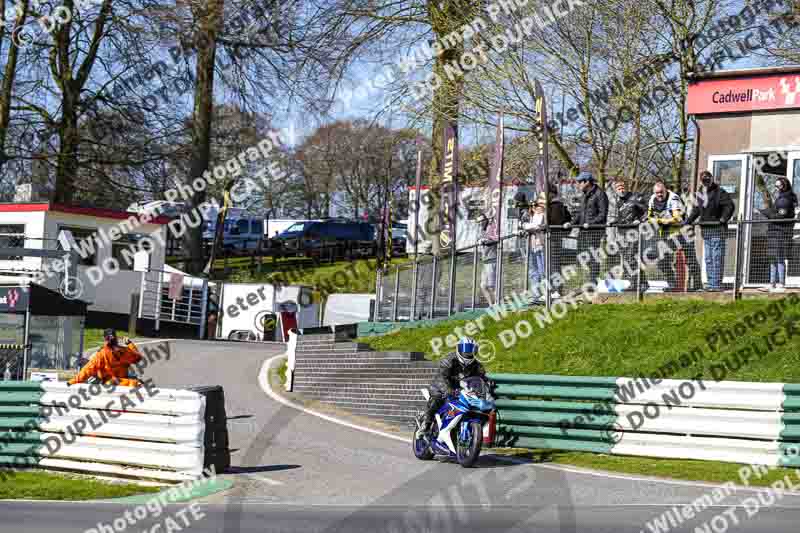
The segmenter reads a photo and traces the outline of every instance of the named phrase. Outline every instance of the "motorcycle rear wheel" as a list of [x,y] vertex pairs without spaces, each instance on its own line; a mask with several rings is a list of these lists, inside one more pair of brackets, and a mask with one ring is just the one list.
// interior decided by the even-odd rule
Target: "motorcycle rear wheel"
[[469,429],[470,437],[468,442],[462,442],[459,440],[457,444],[457,460],[462,467],[467,468],[473,467],[479,457],[482,445],[482,423],[475,421],[469,423]]

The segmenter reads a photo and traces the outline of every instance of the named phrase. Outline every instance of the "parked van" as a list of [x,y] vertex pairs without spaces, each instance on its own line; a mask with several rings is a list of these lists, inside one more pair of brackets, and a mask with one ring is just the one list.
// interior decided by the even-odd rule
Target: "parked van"
[[316,258],[345,258],[375,256],[377,245],[374,226],[370,224],[339,219],[330,219],[325,221],[307,222],[298,222],[292,225],[270,241],[270,247],[279,250],[276,254],[284,256],[299,255]]
[[[263,239],[264,229],[264,223],[263,218],[246,212],[244,209],[234,208],[229,208],[224,224],[223,241],[222,248],[228,250],[252,250],[260,248]],[[217,224],[218,210],[213,207],[205,211],[205,227],[203,235],[204,240],[210,245],[214,240]]]

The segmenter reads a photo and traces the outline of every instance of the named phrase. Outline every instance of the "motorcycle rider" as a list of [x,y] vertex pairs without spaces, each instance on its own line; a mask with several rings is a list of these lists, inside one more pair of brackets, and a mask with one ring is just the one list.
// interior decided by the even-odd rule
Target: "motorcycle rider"
[[458,343],[456,352],[452,352],[439,361],[439,373],[429,388],[430,396],[427,406],[427,410],[423,417],[419,430],[426,435],[430,432],[432,422],[437,411],[444,403],[447,398],[453,396],[459,388],[460,380],[471,377],[480,377],[486,380],[485,369],[475,357],[478,350],[478,344],[473,338],[461,337]]
[[111,383],[124,386],[133,387],[140,385],[139,379],[128,379],[129,366],[141,361],[142,356],[135,344],[126,337],[122,339],[124,346],[119,345],[115,330],[107,328],[104,332],[104,345],[89,361],[74,378],[68,381],[69,385],[86,382],[92,377],[96,378],[102,383]]

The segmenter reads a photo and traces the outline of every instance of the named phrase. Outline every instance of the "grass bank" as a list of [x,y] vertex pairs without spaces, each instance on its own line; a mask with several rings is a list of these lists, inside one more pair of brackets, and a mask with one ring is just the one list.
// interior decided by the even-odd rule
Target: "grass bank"
[[[324,298],[333,293],[375,293],[375,259],[362,259],[351,261],[341,261],[333,263],[315,263],[312,259],[300,258],[289,259],[265,263],[261,272],[246,265],[233,269],[226,279],[233,282],[282,284],[287,285],[303,285],[313,287],[318,295]],[[408,259],[396,258],[392,263],[403,263]]]
[[71,500],[83,500],[104,499],[159,492],[160,487],[149,487],[128,483],[111,483],[83,477],[58,474],[35,471],[18,471],[8,477],[4,482],[0,483],[0,499]]
[[[800,383],[800,298],[787,296],[779,300],[749,300],[726,304],[697,301],[678,301],[623,305],[586,305],[575,309],[543,328],[538,325],[537,316],[542,310],[511,313],[497,321],[490,317],[483,319],[484,328],[472,336],[480,341],[489,341],[496,351],[481,354],[489,371],[496,372],[593,376],[649,376],[670,365],[672,378],[690,378],[700,373],[710,380],[729,356],[755,342],[766,347],[764,337],[776,329],[797,326],[799,332],[781,346],[774,346],[765,356],[726,373],[724,380]],[[741,465],[721,462],[615,456],[546,450],[518,450],[537,460],[619,472],[712,482],[739,481],[738,471]],[[435,354],[430,341],[464,333],[468,321],[448,321],[426,328],[400,330],[381,336],[358,339],[378,350],[420,351],[435,359],[452,349],[445,346],[440,354]],[[751,484],[766,485],[791,472],[785,469],[777,469],[760,479],[753,479]],[[696,355],[686,366],[676,364],[684,353]],[[785,328],[778,340],[788,339]],[[514,330],[528,337],[511,334]],[[531,327],[518,325],[524,322]]]
[[[680,301],[633,304],[584,305],[541,329],[536,316],[544,310],[511,313],[497,321],[488,316],[481,321],[485,328],[471,337],[493,343],[496,352],[482,354],[490,371],[499,372],[594,376],[647,376],[685,354],[695,352],[699,361],[685,368],[677,368],[672,378],[689,378],[700,372],[710,375],[711,365],[718,365],[731,354],[759,339],[787,321],[800,320],[800,298],[788,296],[779,300],[747,300],[729,304],[697,301]],[[434,360],[453,348],[446,347],[447,335],[458,336],[458,329],[463,335],[467,321],[447,321],[428,328],[401,330],[381,336],[358,339],[378,350],[421,351]],[[748,381],[800,383],[800,333],[781,346],[775,346],[766,357],[729,373],[726,379]],[[430,344],[442,340],[441,353],[437,355]],[[754,317],[767,318],[758,324]],[[752,316],[751,327],[745,322]],[[525,321],[531,326],[520,326]]]

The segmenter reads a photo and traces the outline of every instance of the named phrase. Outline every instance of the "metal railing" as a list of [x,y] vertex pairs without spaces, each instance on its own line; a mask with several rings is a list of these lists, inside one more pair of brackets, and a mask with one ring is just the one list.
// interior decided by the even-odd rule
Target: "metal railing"
[[800,230],[794,228],[800,221],[794,219],[768,220],[741,220],[726,224],[714,222],[689,225],[660,226],[650,222],[628,225],[556,226],[534,232],[507,235],[497,241],[485,242],[456,250],[445,250],[440,255],[420,254],[415,261],[398,265],[379,273],[376,321],[397,321],[439,318],[463,311],[485,308],[499,301],[551,306],[552,302],[567,295],[628,294],[639,300],[656,295],[675,293],[722,293],[734,300],[744,291],[755,290],[778,292],[800,286]]

